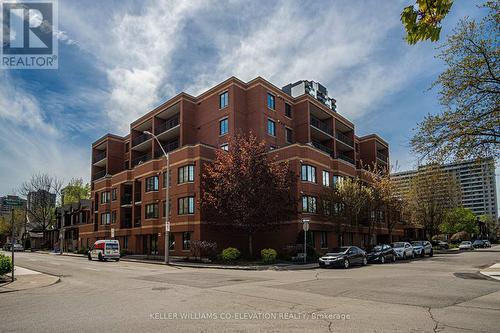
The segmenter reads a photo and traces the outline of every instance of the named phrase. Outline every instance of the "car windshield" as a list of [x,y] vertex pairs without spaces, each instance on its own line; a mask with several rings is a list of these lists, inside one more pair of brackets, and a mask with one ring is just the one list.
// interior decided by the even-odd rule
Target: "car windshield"
[[327,256],[330,255],[335,255],[347,252],[349,248],[350,247],[342,247],[338,248],[332,248],[330,252],[326,254]]
[[484,241],[479,240],[475,240],[474,243],[481,243]]
[[403,242],[397,242],[393,244],[393,247],[396,248],[404,247],[405,245],[405,243]]
[[472,243],[468,241],[464,241],[460,243],[462,244],[460,245],[467,245]]
[[413,241],[412,244],[414,246],[423,246],[423,242],[421,241]]
[[382,245],[378,245],[376,246],[371,250],[375,252],[381,251],[383,250],[383,246]]

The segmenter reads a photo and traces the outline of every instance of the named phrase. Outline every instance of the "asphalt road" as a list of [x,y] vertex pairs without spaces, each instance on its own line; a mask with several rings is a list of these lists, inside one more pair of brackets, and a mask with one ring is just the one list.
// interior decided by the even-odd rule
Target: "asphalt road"
[[83,258],[31,253],[16,253],[16,263],[23,267],[60,276],[62,281],[50,287],[0,294],[0,332],[77,332],[88,331],[111,332],[163,331],[174,332],[350,332],[500,332],[500,282],[484,278],[477,273],[479,269],[500,261],[500,246],[466,253],[442,255],[393,264],[377,265],[348,269],[318,269],[299,271],[245,271],[183,268],[128,262],[90,262]]

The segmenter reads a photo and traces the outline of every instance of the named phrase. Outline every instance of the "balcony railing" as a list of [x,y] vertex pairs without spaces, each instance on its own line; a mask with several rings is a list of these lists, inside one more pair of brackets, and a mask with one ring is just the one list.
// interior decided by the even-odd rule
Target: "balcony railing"
[[136,192],[134,195],[134,202],[141,202],[141,192]]
[[381,160],[386,163],[387,163],[388,158],[387,157],[387,156],[379,152],[377,152],[377,158]]
[[141,221],[140,217],[136,218],[134,220],[134,227],[140,227],[141,225]]
[[133,167],[141,163],[143,163],[147,161],[151,160],[151,153],[148,153],[132,160],[132,165]]
[[327,124],[317,118],[313,116],[311,116],[310,122],[311,120],[311,125],[326,133],[330,135],[333,135],[333,129]]
[[168,119],[163,123],[157,127],[155,129],[155,134],[157,135],[166,131],[178,125],[179,125],[179,117],[178,115]]
[[353,164],[354,166],[355,162],[354,159],[351,158],[343,154],[337,154],[337,158],[340,159],[341,159],[348,162],[349,163]]
[[145,133],[141,135],[132,140],[132,145],[133,147],[138,145],[152,138],[151,135]]
[[106,170],[104,170],[94,173],[93,181],[94,180],[96,180],[102,178],[106,175]]
[[129,216],[129,218],[125,218],[123,219],[121,224],[121,228],[131,228],[132,226],[132,220]]
[[132,194],[130,193],[126,193],[122,195],[121,200],[121,205],[130,205],[132,202]]
[[[177,141],[173,141],[169,143],[161,146],[163,147],[163,148],[167,153],[176,149],[179,147],[179,142]],[[163,156],[163,152],[161,149],[157,149],[155,152],[155,158],[159,158]]]
[[102,159],[106,158],[106,151],[102,151],[100,152],[99,152],[95,155],[94,159],[94,163],[95,163],[102,160]]
[[336,133],[335,137],[342,142],[352,147],[354,147],[354,145],[353,140],[344,134],[340,132],[336,132]]
[[312,145],[315,147],[331,155],[333,152],[334,151],[330,148],[318,142],[314,141],[313,140]]

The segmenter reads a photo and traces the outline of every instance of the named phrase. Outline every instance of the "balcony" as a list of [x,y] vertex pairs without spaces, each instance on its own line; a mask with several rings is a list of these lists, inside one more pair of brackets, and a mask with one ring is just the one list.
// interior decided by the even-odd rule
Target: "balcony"
[[388,162],[388,157],[382,153],[377,151],[377,152],[376,156],[378,160],[382,161],[382,162],[387,164]]
[[132,201],[132,194],[130,193],[125,193],[121,198],[121,204],[122,206],[127,205],[131,205]]
[[135,166],[143,163],[149,161],[152,157],[150,152],[132,160],[132,167],[136,167]]
[[[172,141],[172,142],[162,145],[163,148],[167,153],[176,149],[179,148],[179,142],[177,141]],[[155,158],[159,158],[164,156],[163,152],[161,149],[157,149],[155,152]]]
[[134,147],[151,139],[152,138],[151,135],[147,134],[144,133],[132,140],[132,147]]
[[102,178],[106,176],[106,170],[104,170],[94,173],[93,180],[97,180]]
[[354,159],[351,158],[343,154],[337,154],[336,158],[339,159],[341,159],[351,164],[355,165],[355,163]]
[[327,134],[331,136],[333,136],[333,129],[329,125],[317,118],[313,116],[311,116],[310,122],[312,126]]
[[340,132],[336,132],[335,136],[337,140],[341,141],[342,143],[346,144],[351,147],[354,147],[354,143],[352,139],[344,134]]
[[140,217],[136,217],[134,220],[134,227],[140,227],[141,225],[141,219]]
[[93,164],[97,166],[104,166],[106,162],[105,160],[107,156],[106,150],[102,151],[98,151],[98,153],[96,153],[93,160]]
[[138,203],[141,202],[141,192],[136,192],[134,195],[134,203]]
[[121,223],[121,228],[131,228],[132,226],[132,219],[129,217],[127,217],[123,219]]
[[330,155],[333,153],[333,150],[330,148],[316,141],[312,141],[312,145],[316,148],[317,148]]
[[177,115],[167,120],[163,123],[157,127],[155,129],[155,135],[159,135],[173,128],[178,125],[179,125],[179,116]]

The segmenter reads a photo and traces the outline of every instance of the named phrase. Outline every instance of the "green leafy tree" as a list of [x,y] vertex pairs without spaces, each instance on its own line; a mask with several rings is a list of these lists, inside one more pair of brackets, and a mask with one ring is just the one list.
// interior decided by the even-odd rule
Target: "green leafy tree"
[[84,184],[82,179],[73,178],[70,181],[62,191],[62,204],[67,204],[76,203],[83,199],[90,199],[90,184],[88,183]]
[[497,239],[500,235],[500,222],[499,220],[495,220],[491,215],[481,215],[479,218],[481,222],[485,224],[489,234],[491,238]]
[[[14,224],[14,235],[17,237],[21,237],[24,231],[25,213],[24,209],[20,208],[14,208],[14,214],[13,212],[14,221],[13,226]],[[12,214],[7,214],[9,215],[4,215],[0,216],[0,236],[10,236],[12,232],[12,220],[11,222]]]
[[297,201],[295,185],[296,181],[296,176],[289,166],[288,162],[278,162],[269,156],[265,142],[259,141],[256,136],[251,133],[247,136],[239,134],[229,139],[229,151],[218,150],[214,161],[204,165],[202,173],[200,206],[203,220],[223,231],[235,231],[244,233],[248,238],[248,252],[251,258],[253,254],[253,245],[252,238],[257,232],[270,230],[278,227],[284,222],[289,221],[296,216],[297,208]]
[[443,233],[450,234],[454,234],[463,231],[469,234],[478,234],[478,226],[476,221],[476,217],[472,211],[468,209],[461,207],[457,207],[449,209],[445,212],[444,221],[439,226],[439,230]]
[[453,0],[416,0],[415,5],[411,5],[404,8],[401,14],[401,20],[407,33],[406,39],[409,44],[415,44],[420,41],[428,40],[435,41],[439,40],[441,29],[441,22],[449,12],[453,4]]
[[489,1],[485,5],[489,10],[489,14],[479,22],[466,18],[459,23],[454,32],[441,47],[441,52],[438,57],[446,63],[447,68],[438,78],[434,85],[440,86],[440,102],[445,108],[444,112],[434,115],[428,115],[418,126],[416,135],[411,139],[412,149],[418,154],[426,158],[438,160],[449,158],[459,159],[472,158],[477,158],[500,155],[500,1]]

